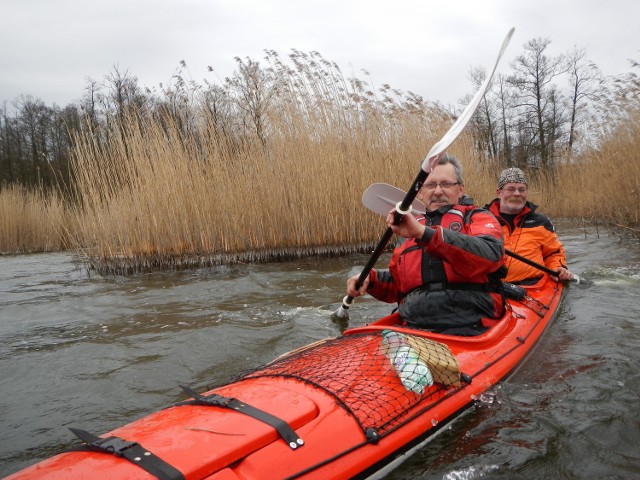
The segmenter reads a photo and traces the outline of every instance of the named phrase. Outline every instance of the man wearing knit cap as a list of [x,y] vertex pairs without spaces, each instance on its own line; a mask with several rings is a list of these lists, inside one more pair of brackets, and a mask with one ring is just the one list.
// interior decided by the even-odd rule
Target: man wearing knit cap
[[500,190],[508,183],[522,183],[526,187],[528,183],[527,178],[525,174],[522,170],[518,168],[513,167],[503,170],[499,178],[498,185],[498,190]]
[[[574,276],[567,268],[564,248],[556,235],[554,226],[548,217],[536,211],[538,206],[527,200],[528,192],[528,180],[526,175],[521,169],[513,167],[502,171],[498,179],[497,198],[486,206],[496,217],[502,226],[504,236],[505,248],[557,272],[556,280],[571,280]],[[518,283],[528,285],[536,283],[544,276],[541,271],[516,259],[510,258],[507,262],[508,272],[505,280],[512,283]]]

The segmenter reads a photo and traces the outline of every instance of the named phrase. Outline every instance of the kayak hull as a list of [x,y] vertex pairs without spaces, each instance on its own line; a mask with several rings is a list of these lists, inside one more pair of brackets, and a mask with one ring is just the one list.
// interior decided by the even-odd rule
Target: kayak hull
[[[525,301],[510,300],[506,315],[487,332],[477,337],[456,337],[407,328],[401,324],[397,315],[391,315],[369,325],[348,330],[340,337],[321,341],[281,357],[269,364],[241,375],[235,381],[201,394],[205,397],[216,394],[223,399],[237,399],[241,406],[193,404],[191,400],[162,410],[106,434],[137,443],[177,471],[185,479],[227,480],[277,478],[333,479],[364,478],[403,459],[403,454],[433,437],[442,427],[472,406],[481,394],[513,373],[530,353],[557,313],[563,294],[563,285],[546,278],[529,288]],[[108,453],[83,450],[63,452],[12,475],[7,479],[100,479],[159,478],[134,461]],[[458,365],[430,366],[435,381],[417,392],[408,390],[385,349],[384,339],[388,332],[395,332],[410,341],[411,345],[425,344],[448,351]],[[293,446],[282,431],[268,422],[274,417],[301,441]],[[454,372],[450,380],[438,376],[438,370]]]

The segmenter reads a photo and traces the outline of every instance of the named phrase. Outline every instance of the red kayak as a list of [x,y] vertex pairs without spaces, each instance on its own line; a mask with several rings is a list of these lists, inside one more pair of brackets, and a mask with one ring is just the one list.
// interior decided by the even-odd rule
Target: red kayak
[[235,381],[204,393],[197,393],[185,387],[189,399],[98,437],[90,432],[73,429],[79,438],[78,446],[18,472],[7,479],[87,480],[106,479],[185,479],[230,480],[304,478],[318,480],[364,478],[392,469],[415,449],[429,440],[445,425],[472,405],[477,397],[515,370],[530,352],[556,314],[563,295],[563,285],[545,277],[519,300],[510,299],[506,314],[485,333],[476,337],[449,336],[404,327],[394,314],[367,326],[349,329],[341,336],[320,341],[287,354],[260,368],[240,375]]

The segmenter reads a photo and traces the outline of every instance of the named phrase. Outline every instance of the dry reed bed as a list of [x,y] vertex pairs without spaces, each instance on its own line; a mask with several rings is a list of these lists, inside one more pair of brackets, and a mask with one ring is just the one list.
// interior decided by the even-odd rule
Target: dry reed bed
[[[407,189],[417,172],[423,155],[441,132],[434,134],[411,122],[400,130],[397,138],[383,146],[372,129],[368,139],[365,134],[333,135],[298,131],[273,140],[268,152],[259,142],[245,143],[243,149],[231,156],[228,146],[221,145],[207,123],[200,137],[211,139],[211,144],[197,147],[178,137],[178,132],[155,124],[137,123],[130,125],[125,136],[112,136],[109,144],[101,144],[88,132],[77,153],[76,173],[83,204],[72,208],[66,207],[58,194],[45,195],[13,187],[0,190],[0,251],[5,253],[58,250],[69,247],[69,231],[73,246],[83,251],[90,264],[103,273],[126,273],[164,268],[181,268],[233,262],[277,260],[307,255],[327,255],[367,249],[376,243],[384,228],[382,221],[361,206],[360,195],[370,183],[384,181]],[[550,172],[531,171],[530,198],[552,217],[575,217],[635,229],[640,223],[636,206],[640,200],[637,123],[630,123],[616,132],[615,141],[605,142],[599,150],[588,152],[575,164],[562,165]],[[498,166],[484,164],[474,156],[469,139],[461,138],[451,150],[465,163],[467,191],[481,205],[494,197]]]
[[[366,250],[376,244],[385,228],[383,220],[361,206],[361,194],[372,182],[384,182],[408,189],[428,151],[454,121],[440,109],[410,96],[402,96],[386,85],[374,95],[361,80],[345,80],[336,66],[313,54],[294,56],[295,68],[286,67],[275,54],[270,54],[271,70],[279,82],[267,97],[251,97],[253,116],[240,97],[249,93],[240,86],[227,85],[226,95],[235,96],[240,107],[232,117],[235,123],[222,126],[203,98],[194,98],[181,113],[110,118],[108,131],[86,130],[77,139],[73,160],[76,203],[66,207],[57,193],[45,195],[10,187],[0,188],[0,252],[44,251],[72,247],[82,252],[88,263],[102,273],[127,273],[166,268],[174,269],[233,262],[278,260],[307,255],[326,255]],[[640,200],[640,133],[639,110],[633,106],[623,113],[627,120],[592,142],[599,147],[547,171],[530,170],[530,198],[552,217],[575,217],[636,230],[640,222],[637,206]],[[449,149],[464,163],[467,192],[481,205],[495,197],[496,179],[501,168],[496,162],[489,163],[476,152],[468,130]]]
[[[368,133],[329,135],[302,124],[288,137],[274,138],[268,151],[258,142],[245,142],[243,149],[232,154],[228,145],[221,144],[210,124],[205,124],[199,138],[209,138],[212,144],[196,146],[178,135],[178,130],[141,122],[130,125],[125,136],[112,135],[108,144],[99,144],[89,131],[77,152],[76,176],[83,201],[79,207],[67,208],[58,194],[45,195],[15,187],[4,188],[0,193],[0,251],[5,253],[60,250],[69,246],[69,231],[73,247],[83,251],[90,265],[104,273],[125,273],[166,268],[173,269],[232,262],[277,260],[308,255],[327,255],[365,250],[376,243],[384,229],[382,220],[361,207],[360,195],[370,183],[384,181],[407,189],[417,172],[423,155],[447,126],[443,120],[437,135],[427,131],[417,122],[406,121],[394,140],[382,145],[373,128]],[[638,212],[640,168],[637,123],[628,123],[597,151],[587,152],[578,163],[563,165],[549,172],[531,171],[530,198],[552,217],[572,217],[635,228],[640,224]],[[481,205],[495,196],[495,180],[500,168],[475,158],[469,138],[462,137],[451,150],[464,161],[468,193]]]
[[103,272],[128,272],[160,267],[176,268],[232,261],[264,261],[311,254],[320,255],[360,250],[375,244],[383,223],[360,205],[361,192],[374,180],[409,185],[418,169],[423,155],[451,123],[448,115],[415,99],[398,96],[388,87],[381,88],[382,100],[378,99],[361,80],[345,80],[336,65],[325,61],[317,54],[293,56],[294,69],[284,64],[274,52],[269,57],[272,88],[262,85],[263,73],[250,63],[241,65],[248,83],[227,84],[226,97],[237,99],[232,122],[223,124],[204,98],[196,98],[183,113],[141,118],[138,114],[112,122],[107,141],[89,130],[78,139],[74,160],[78,196],[81,201],[75,213],[79,227],[74,239],[94,267]]
[[[77,244],[99,271],[120,273],[164,267],[177,268],[233,261],[264,261],[311,254],[320,255],[361,250],[374,244],[384,224],[361,206],[360,197],[365,188],[374,181],[386,181],[408,187],[418,170],[422,158],[414,154],[416,149],[426,151],[426,146],[416,147],[416,139],[426,145],[437,141],[417,119],[406,119],[406,128],[398,128],[398,135],[382,144],[378,135],[381,125],[368,132],[323,132],[306,123],[297,125],[294,133],[288,123],[286,135],[273,134],[267,149],[257,140],[244,141],[241,151],[232,154],[228,145],[222,145],[210,122],[204,122],[196,137],[185,141],[174,124],[135,121],[131,121],[124,136],[112,135],[106,148],[100,146],[89,132],[81,142],[76,158],[77,183],[82,203],[76,212],[80,227],[75,236]],[[273,118],[272,128],[279,126]]]
[[65,206],[61,196],[54,192],[46,195],[38,191],[31,191],[16,185],[11,185],[0,189],[0,253],[5,254],[36,252],[58,251],[67,248],[68,244],[67,230],[73,223],[69,210]]
[[618,126],[607,141],[602,142],[600,148],[585,153],[579,163],[562,166],[559,173],[559,187],[553,200],[552,205],[561,215],[603,221],[609,224],[640,233],[640,158],[640,109],[630,113],[627,121]]

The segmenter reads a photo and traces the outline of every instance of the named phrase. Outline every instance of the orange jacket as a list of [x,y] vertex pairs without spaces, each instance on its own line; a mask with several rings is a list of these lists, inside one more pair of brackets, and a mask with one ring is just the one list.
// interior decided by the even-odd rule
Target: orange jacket
[[[561,267],[566,268],[566,262],[565,251],[556,234],[554,226],[548,217],[540,213],[536,212],[537,206],[528,201],[522,211],[515,217],[513,230],[500,213],[499,208],[500,203],[499,199],[494,199],[487,207],[499,221],[503,229],[505,249],[514,252],[535,262],[543,265],[550,269],[555,270]],[[538,278],[544,275],[540,270],[511,257],[507,257],[508,272],[505,281],[510,282],[520,282],[527,279]]]

